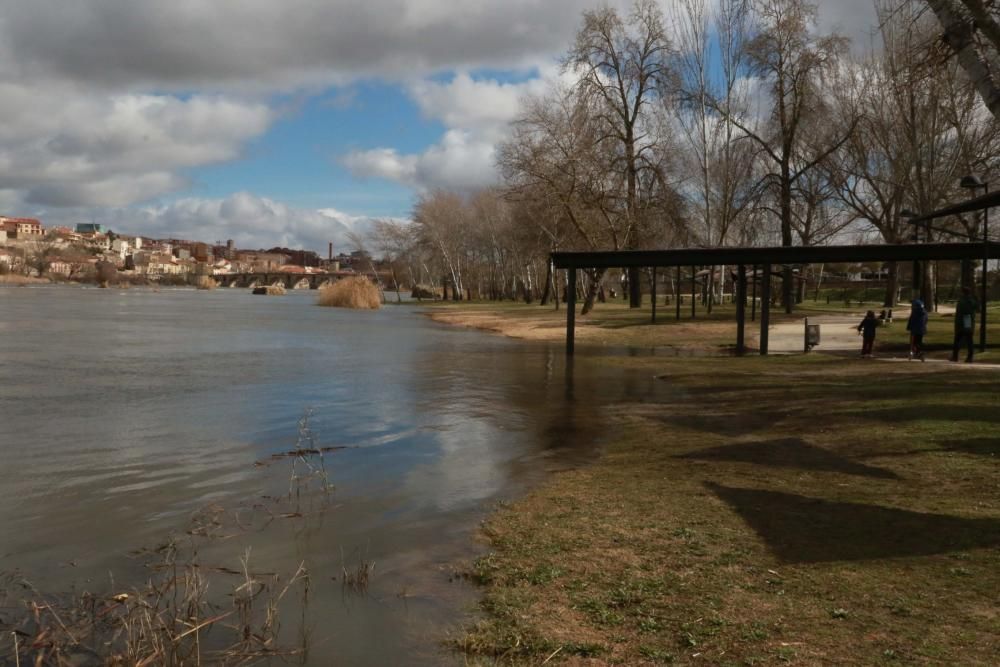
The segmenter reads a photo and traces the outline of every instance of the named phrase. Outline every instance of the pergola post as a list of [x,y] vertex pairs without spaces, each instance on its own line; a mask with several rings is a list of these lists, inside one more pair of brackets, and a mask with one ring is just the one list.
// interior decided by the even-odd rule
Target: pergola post
[[574,354],[576,288],[577,270],[573,268],[568,270],[568,284],[566,300],[567,316],[566,354],[570,356]]
[[657,270],[655,266],[652,269],[651,293],[652,309],[652,323],[655,324],[656,322],[657,296],[656,286]]
[[758,266],[754,264],[752,268],[753,272],[752,294],[751,303],[751,318],[755,323],[757,319],[757,296]]
[[676,320],[679,321],[681,317],[681,287],[682,275],[681,268],[678,264],[676,268],[675,295],[675,300]]
[[736,290],[737,341],[736,345],[737,354],[742,356],[745,352],[745,326],[746,304],[746,266],[741,263],[738,267]]
[[759,350],[761,355],[768,355],[768,341],[769,315],[771,296],[771,277],[772,269],[771,264],[764,264],[761,291],[760,341]]
[[696,284],[696,279],[697,267],[692,265],[691,272],[691,315],[692,319],[696,317],[696,303],[697,299]]

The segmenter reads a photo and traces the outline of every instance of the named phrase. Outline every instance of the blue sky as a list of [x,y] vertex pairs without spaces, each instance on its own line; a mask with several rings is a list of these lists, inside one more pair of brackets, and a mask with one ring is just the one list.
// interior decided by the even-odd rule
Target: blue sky
[[410,187],[377,178],[355,178],[339,159],[352,151],[372,149],[387,145],[406,153],[419,153],[437,141],[445,129],[439,121],[422,118],[419,108],[400,86],[376,82],[364,82],[349,87],[332,89],[308,98],[278,97],[272,103],[281,110],[279,117],[266,134],[248,145],[242,158],[227,163],[192,169],[189,173],[195,184],[189,194],[211,198],[220,198],[237,191],[249,191],[302,208],[341,208],[374,217],[406,217],[412,206],[413,191]]
[[[0,1],[0,214],[40,217],[48,225],[99,220],[124,233],[214,240],[232,238],[242,247],[293,245],[322,250],[329,239],[346,246],[350,230],[363,232],[375,217],[407,218],[419,193],[435,188],[466,190],[497,182],[493,154],[525,96],[545,89],[544,77],[558,77],[557,59],[569,48],[584,11],[597,5],[597,0],[306,0],[73,0]],[[820,0],[821,27],[840,27],[855,37],[872,26],[872,0]],[[628,0],[605,0],[607,4],[627,9]],[[668,17],[673,0],[661,0]]]

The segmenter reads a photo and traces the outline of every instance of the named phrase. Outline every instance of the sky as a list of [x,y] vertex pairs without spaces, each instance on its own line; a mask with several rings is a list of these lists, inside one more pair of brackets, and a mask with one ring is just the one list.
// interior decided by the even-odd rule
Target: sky
[[[0,215],[40,218],[47,225],[101,222],[120,233],[211,241],[233,239],[241,248],[302,247],[323,252],[331,240],[339,250],[354,250],[353,236],[365,233],[374,218],[407,220],[418,195],[436,188],[465,190],[497,183],[494,152],[525,95],[539,92],[559,74],[558,59],[568,50],[584,11],[599,5],[591,0],[74,0],[0,0]],[[866,44],[874,22],[873,0],[818,0],[821,30],[835,29]],[[607,0],[602,3],[626,8],[626,0]]]

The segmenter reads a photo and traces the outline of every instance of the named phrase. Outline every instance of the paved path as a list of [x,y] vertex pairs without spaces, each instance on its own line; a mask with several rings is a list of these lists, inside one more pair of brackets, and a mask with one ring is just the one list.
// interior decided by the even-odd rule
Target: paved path
[[[821,328],[821,344],[814,349],[818,351],[830,351],[861,350],[861,339],[856,328],[864,316],[842,315],[830,315],[809,317],[809,324],[819,324]],[[796,322],[779,324],[771,327],[769,334],[769,351],[776,353],[804,352],[804,319]]]

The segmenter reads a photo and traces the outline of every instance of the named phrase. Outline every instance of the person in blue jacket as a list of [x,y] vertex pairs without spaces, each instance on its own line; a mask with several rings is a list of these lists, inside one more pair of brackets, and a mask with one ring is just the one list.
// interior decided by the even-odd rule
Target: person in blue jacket
[[928,314],[921,300],[916,299],[912,301],[910,314],[907,323],[906,329],[910,334],[910,349],[909,358],[924,360],[923,345],[923,337],[927,334]]
[[869,310],[864,318],[856,329],[862,334],[863,342],[861,357],[866,358],[871,358],[872,354],[873,346],[876,335],[876,330],[878,326],[878,321],[873,310]]

